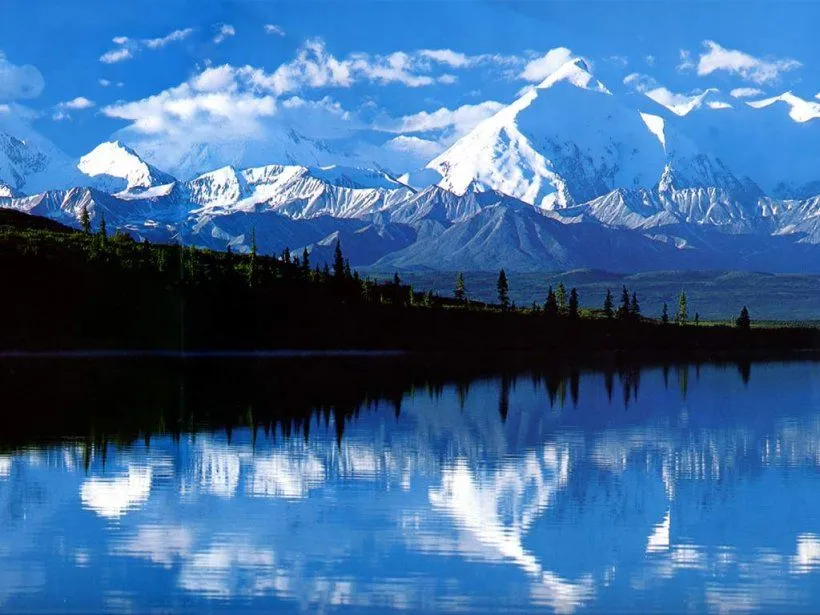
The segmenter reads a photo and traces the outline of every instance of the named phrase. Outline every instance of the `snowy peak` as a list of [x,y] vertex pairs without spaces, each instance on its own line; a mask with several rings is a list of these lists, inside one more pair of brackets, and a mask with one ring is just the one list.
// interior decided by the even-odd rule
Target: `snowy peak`
[[227,166],[204,174],[186,183],[190,196],[191,201],[199,205],[217,207],[230,205],[244,198],[248,193],[247,181],[243,175],[232,166]]
[[535,88],[529,90],[514,102],[483,122],[427,165],[442,176],[439,186],[459,195],[476,188],[494,189],[546,210],[571,206],[605,194],[618,187],[634,188],[655,186],[662,173],[666,158],[662,127],[656,124],[652,131],[637,109],[625,105],[589,72],[583,60],[575,59],[563,65]]
[[308,169],[311,176],[336,186],[363,189],[372,188],[393,189],[406,187],[406,185],[381,170],[333,165]]
[[795,121],[799,123],[804,123],[814,119],[820,118],[820,102],[807,101],[795,95],[790,91],[777,96],[758,101],[750,101],[746,103],[751,107],[757,109],[768,107],[777,103],[783,103],[789,107],[789,116]]
[[565,82],[581,89],[593,91],[605,94],[611,94],[611,92],[599,81],[593,76],[589,70],[587,63],[582,58],[576,58],[564,64],[545,79],[535,89],[547,89],[552,87],[559,83]]
[[118,141],[113,141],[100,144],[85,156],[81,157],[77,167],[82,173],[95,179],[98,187],[110,192],[126,191],[130,192],[143,190],[157,186],[175,182],[173,177],[160,171],[144,161],[130,148]]

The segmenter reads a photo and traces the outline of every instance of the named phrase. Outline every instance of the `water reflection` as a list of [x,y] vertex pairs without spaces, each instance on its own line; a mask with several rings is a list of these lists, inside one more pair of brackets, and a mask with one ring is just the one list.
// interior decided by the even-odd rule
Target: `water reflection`
[[0,463],[0,608],[131,612],[163,607],[182,611],[221,605],[233,610],[398,609],[417,611],[553,610],[559,612],[653,609],[808,611],[820,604],[820,375],[816,362],[771,364],[634,367],[530,371],[472,378],[382,381],[364,386],[352,379],[346,389],[290,391],[283,376],[267,406],[248,388],[218,400],[231,411],[219,414],[187,385],[183,404],[152,407],[120,424],[110,418],[112,398],[99,395],[71,424],[51,407],[52,422],[73,438],[49,444],[22,419]]

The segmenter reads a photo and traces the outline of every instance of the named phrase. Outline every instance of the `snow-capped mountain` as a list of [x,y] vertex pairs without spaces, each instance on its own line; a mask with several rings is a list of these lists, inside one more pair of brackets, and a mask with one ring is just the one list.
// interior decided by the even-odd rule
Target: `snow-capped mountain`
[[666,158],[662,139],[650,129],[639,111],[625,106],[602,84],[589,73],[583,60],[578,59],[566,64],[511,104],[483,122],[428,165],[443,175],[439,185],[460,195],[472,189],[495,189],[545,209],[565,207],[587,201],[618,187],[651,188],[662,174]]
[[[25,141],[0,133],[0,205],[77,225],[83,207],[90,212],[94,225],[103,213],[109,226],[155,241],[178,241],[215,249],[248,250],[252,228],[261,252],[310,249],[315,264],[331,258],[335,242],[340,239],[353,266],[390,270],[401,268],[547,270],[587,267],[615,271],[663,269],[750,269],[768,271],[820,272],[820,122],[811,103],[789,93],[760,101],[729,101],[714,89],[667,107],[652,92],[614,91],[596,79],[581,59],[566,64],[468,133],[421,170],[396,177],[378,168],[352,164],[348,154],[338,153],[335,166],[316,159],[334,160],[334,153],[317,142],[299,139],[295,133],[273,148],[280,153],[258,165],[216,165],[180,182],[119,141],[102,144],[75,162],[36,137]],[[204,152],[193,167],[211,161],[213,152]],[[305,154],[301,164],[291,164],[294,151]]]
[[109,192],[117,192],[124,191],[135,192],[173,183],[175,179],[145,162],[131,149],[118,141],[101,143],[85,156],[81,157],[77,166],[80,172],[94,180],[94,185]]

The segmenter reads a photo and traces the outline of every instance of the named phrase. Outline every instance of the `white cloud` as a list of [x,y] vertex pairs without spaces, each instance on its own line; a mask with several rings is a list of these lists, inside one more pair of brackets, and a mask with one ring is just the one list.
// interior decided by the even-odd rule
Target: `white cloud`
[[86,97],[80,96],[71,100],[58,103],[54,108],[54,112],[52,115],[52,119],[56,121],[66,120],[71,118],[70,111],[75,111],[88,109],[94,107],[95,103]]
[[746,87],[742,87],[730,90],[730,95],[735,98],[746,98],[764,95],[764,91],[758,88]]
[[124,47],[119,49],[111,50],[103,54],[99,59],[102,62],[108,64],[116,63],[132,59],[134,56],[130,49]]
[[182,41],[189,37],[194,32],[193,28],[186,28],[173,31],[166,35],[161,37],[145,39],[132,39],[126,36],[118,36],[113,38],[112,42],[120,47],[108,51],[98,58],[101,62],[111,64],[129,60],[134,58],[136,54],[146,48],[153,50],[160,49],[171,43]]
[[560,67],[575,58],[572,51],[565,47],[559,47],[550,50],[543,56],[528,62],[518,77],[530,82],[538,82],[542,81]]
[[760,84],[775,82],[783,72],[792,71],[802,66],[801,62],[791,59],[760,59],[741,51],[728,49],[711,40],[707,40],[703,42],[704,50],[700,57],[697,67],[697,74],[701,76],[709,75],[717,71],[725,71],[738,76],[748,81]]
[[651,55],[647,55],[644,59],[646,63],[650,66],[654,66],[656,62],[656,60],[655,56]]
[[414,136],[399,135],[385,143],[384,147],[394,151],[413,156],[425,161],[429,160],[433,158],[443,151],[444,147],[439,143],[435,141],[424,139]]
[[176,30],[163,37],[150,39],[147,39],[143,41],[146,47],[150,49],[156,49],[161,48],[169,44],[169,43],[181,41],[187,38],[193,32],[193,28],[185,28],[187,29]]
[[607,61],[617,66],[624,68],[629,64],[627,56],[617,55],[612,55],[607,58]]
[[16,65],[7,60],[5,54],[0,50],[0,100],[15,100],[36,98],[40,95],[45,85],[44,80],[39,70],[31,65]]
[[281,26],[273,24],[264,24],[264,32],[267,34],[271,34],[283,37],[286,35],[285,30]]
[[684,72],[689,71],[695,69],[696,66],[692,58],[692,54],[689,50],[681,49],[679,53],[679,63],[677,67],[677,71]]
[[420,133],[445,130],[451,133],[451,138],[457,138],[473,129],[478,123],[491,116],[505,106],[493,100],[474,105],[465,105],[452,110],[444,107],[432,112],[423,111],[415,114],[405,116],[387,124],[384,128],[393,132],[402,133]]
[[218,29],[213,41],[215,44],[219,44],[228,38],[235,36],[236,32],[234,27],[229,24],[222,24]]
[[471,61],[469,57],[462,53],[447,49],[440,49],[436,50],[426,49],[419,52],[420,56],[442,64],[446,64],[454,68],[461,68],[469,65]]
[[85,97],[80,96],[73,99],[69,101],[63,102],[58,105],[65,108],[75,110],[79,110],[91,108],[95,106],[94,102]]
[[108,87],[112,84],[109,80],[102,78],[98,80],[99,85],[102,87]]

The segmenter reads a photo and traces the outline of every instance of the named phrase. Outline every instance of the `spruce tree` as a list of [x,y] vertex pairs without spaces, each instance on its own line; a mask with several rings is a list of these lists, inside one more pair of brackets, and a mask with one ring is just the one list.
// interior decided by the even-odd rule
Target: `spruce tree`
[[559,314],[563,316],[567,314],[567,294],[566,289],[562,281],[558,283],[555,294]]
[[498,276],[497,285],[497,291],[498,299],[502,309],[506,311],[509,307],[509,288],[507,278],[504,269],[501,269]]
[[736,320],[736,326],[740,329],[745,331],[750,329],[751,323],[749,312],[746,306],[743,306],[739,316]]
[[334,252],[333,271],[333,275],[335,279],[340,280],[345,277],[345,264],[344,257],[342,252],[340,240],[337,239]]
[[544,312],[545,316],[551,319],[557,317],[559,313],[558,306],[555,293],[553,290],[552,286],[549,286],[546,300],[544,306]]
[[310,264],[309,253],[306,246],[303,250],[301,262],[301,271],[304,278],[308,278],[310,271]]
[[687,298],[685,292],[681,292],[678,303],[678,310],[676,316],[676,320],[677,324],[682,325],[687,324],[688,320],[688,311]]
[[462,303],[466,302],[467,293],[463,273],[460,272],[457,277],[455,290],[454,295],[456,300]]
[[603,306],[603,310],[605,318],[612,319],[614,314],[613,309],[614,306],[613,301],[613,297],[611,292],[608,288],[607,290]]
[[250,238],[250,259],[248,271],[248,286],[253,287],[256,285],[258,264],[257,259],[257,246],[256,241],[255,226],[252,226]]
[[345,279],[351,279],[352,277],[351,269],[349,261],[346,257],[344,260],[344,275]]
[[99,236],[102,243],[106,243],[108,235],[107,234],[107,228],[104,214],[102,211],[99,224]]
[[572,288],[569,295],[568,312],[568,317],[572,320],[577,320],[579,317],[579,300],[578,293],[576,288]]
[[621,320],[625,320],[629,318],[630,312],[630,295],[628,289],[623,285],[622,291],[621,302],[617,312],[617,317]]
[[635,291],[632,294],[630,305],[630,315],[634,320],[639,320],[641,313],[640,306]]
[[82,207],[80,219],[82,231],[89,236],[91,233],[91,222],[90,217],[87,206],[84,204]]
[[696,326],[699,325],[700,319],[699,312],[696,312],[694,318],[694,323]]
[[662,324],[666,325],[669,321],[668,308],[668,306],[666,302],[664,302],[662,311],[661,320]]
[[393,285],[397,287],[401,285],[401,280],[398,273],[396,272],[395,271],[393,278]]

